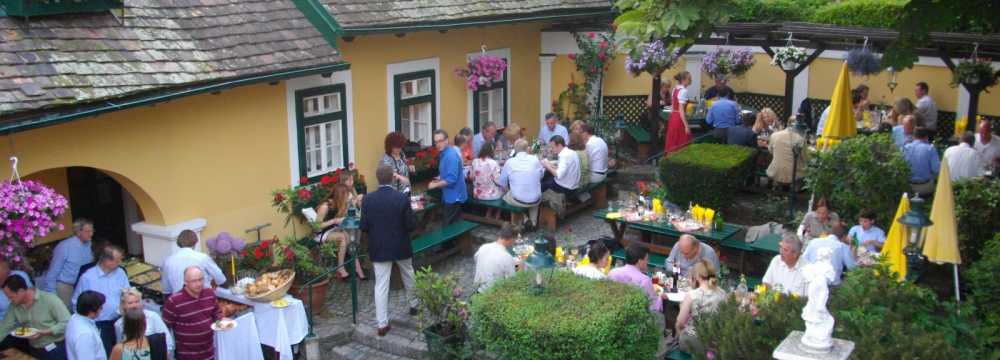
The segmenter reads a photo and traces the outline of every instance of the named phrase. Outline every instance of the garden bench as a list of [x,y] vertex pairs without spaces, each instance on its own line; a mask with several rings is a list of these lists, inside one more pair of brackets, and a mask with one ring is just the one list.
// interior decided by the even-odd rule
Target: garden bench
[[[591,183],[566,195],[566,205],[565,210],[560,217],[556,212],[556,211],[545,205],[540,205],[539,212],[538,226],[552,232],[556,231],[558,218],[564,218],[579,211],[592,207],[602,208],[607,207],[607,180],[595,183]],[[577,196],[584,193],[590,193],[590,198],[586,201],[581,202],[576,200]]]
[[486,217],[477,213],[469,212],[470,208],[478,208],[497,209],[503,212],[510,213],[510,223],[515,224],[519,224],[523,223],[523,217],[529,208],[518,207],[510,205],[501,199],[491,200],[484,200],[474,199],[470,197],[467,202],[463,210],[462,218],[468,220],[498,226],[502,226],[505,221]]
[[631,140],[637,144],[637,155],[639,159],[645,159],[651,154],[652,135],[638,124],[631,124],[624,128],[625,132]]
[[[465,256],[472,256],[475,250],[475,246],[470,231],[480,225],[471,221],[460,220],[454,223],[419,235],[411,241],[412,252],[415,256],[444,244],[452,240],[456,240],[456,246],[451,249],[433,254],[433,255],[422,259],[424,264],[437,262],[457,252]],[[397,290],[403,288],[398,267],[394,265],[392,268],[392,275],[390,278],[390,288]],[[418,269],[417,264],[413,268]]]

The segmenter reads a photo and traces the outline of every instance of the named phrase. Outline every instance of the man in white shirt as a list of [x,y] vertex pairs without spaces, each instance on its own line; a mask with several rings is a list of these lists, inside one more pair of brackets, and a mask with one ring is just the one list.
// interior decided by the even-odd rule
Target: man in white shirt
[[937,128],[937,108],[935,102],[929,95],[929,89],[927,83],[921,81],[916,84],[915,91],[915,95],[917,99],[915,114],[921,126],[936,132]]
[[593,127],[589,124],[585,124],[581,127],[582,133],[585,138],[586,143],[585,147],[588,157],[590,172],[590,183],[597,183],[605,180],[609,165],[609,151],[607,143],[599,137],[593,135]]
[[983,163],[980,158],[979,154],[974,147],[975,139],[975,135],[971,132],[967,132],[962,135],[959,144],[949,147],[944,153],[944,158],[947,162],[950,170],[950,178],[953,182],[964,178],[980,176],[980,172],[983,167]]
[[548,159],[542,160],[542,164],[552,176],[544,178],[542,184],[542,192],[550,189],[559,193],[567,194],[578,188],[580,177],[580,162],[579,157],[576,152],[565,146],[565,139],[558,135],[552,137],[549,142],[550,148],[558,154],[558,164],[554,165]]
[[196,251],[193,247],[198,243],[197,234],[190,230],[184,230],[178,235],[177,244],[180,249],[165,259],[161,274],[161,289],[164,294],[172,294],[182,289],[184,285],[184,272],[188,267],[195,266],[201,268],[203,273],[206,277],[204,283],[204,288],[210,288],[213,281],[218,285],[225,283],[226,278],[219,266],[206,254]]
[[509,223],[505,223],[501,228],[496,241],[482,245],[474,256],[475,262],[475,269],[474,284],[477,284],[477,292],[483,292],[488,289],[497,281],[514,275],[517,266],[517,262],[508,249],[512,247],[514,242],[514,233],[513,228]]
[[561,136],[564,140],[569,139],[569,133],[565,126],[558,123],[559,119],[557,115],[553,113],[549,113],[545,115],[545,126],[542,126],[539,132],[538,139],[543,141],[548,142],[556,135]]
[[802,275],[802,270],[806,262],[801,259],[802,243],[796,235],[789,233],[784,235],[780,243],[780,253],[772,259],[768,267],[762,280],[768,287],[777,288],[782,292],[788,294],[794,293],[802,295],[806,294],[807,285],[806,278]]
[[100,333],[94,321],[100,312],[105,301],[105,297],[100,293],[93,291],[84,291],[79,297],[76,303],[76,313],[72,315],[66,326],[65,337],[66,352],[69,360],[107,360],[107,353],[103,347]]
[[525,139],[517,139],[514,144],[515,155],[506,161],[502,169],[498,184],[508,190],[502,199],[509,205],[529,209],[529,222],[533,225],[537,224],[538,207],[541,196],[541,182],[545,171],[537,157],[527,153],[528,143]]
[[984,120],[979,122],[977,130],[976,138],[974,147],[979,154],[982,165],[985,168],[991,165],[994,165],[1000,162],[1000,137],[991,133],[991,125],[989,121]]

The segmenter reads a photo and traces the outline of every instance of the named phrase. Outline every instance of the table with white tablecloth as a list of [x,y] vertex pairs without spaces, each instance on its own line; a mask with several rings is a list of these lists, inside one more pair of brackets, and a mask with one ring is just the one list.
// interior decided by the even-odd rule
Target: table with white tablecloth
[[302,342],[308,333],[308,319],[302,301],[286,294],[284,298],[288,303],[288,307],[276,308],[269,303],[252,302],[241,295],[232,294],[228,289],[218,288],[217,293],[220,297],[252,305],[260,343],[274,348],[276,352],[280,353],[280,360],[289,360],[293,359],[292,345]]
[[237,323],[236,327],[230,330],[214,332],[216,360],[264,360],[263,352],[260,346],[248,346],[248,344],[256,344],[260,343],[257,325],[257,319],[254,312],[248,311],[244,314],[239,316],[234,319]]

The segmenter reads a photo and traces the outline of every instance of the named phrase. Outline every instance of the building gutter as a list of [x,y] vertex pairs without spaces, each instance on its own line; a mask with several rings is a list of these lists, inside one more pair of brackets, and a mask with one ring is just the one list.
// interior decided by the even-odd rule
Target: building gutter
[[102,104],[67,113],[55,114],[50,113],[9,122],[0,123],[0,134],[10,134],[64,123],[79,119],[146,105],[151,105],[190,96],[219,91],[253,84],[283,80],[287,79],[346,70],[350,69],[350,64],[346,62],[340,62],[333,64],[328,64],[292,70],[288,70],[259,75],[255,75],[218,82],[177,89],[163,93],[135,98],[119,103],[114,103],[105,100]]
[[405,33],[419,31],[444,30],[467,27],[510,24],[528,22],[592,17],[614,15],[615,11],[610,8],[597,10],[593,9],[571,12],[555,12],[543,14],[523,16],[483,18],[454,20],[419,24],[419,23],[396,25],[351,27],[344,29],[343,36],[351,36],[384,33]]

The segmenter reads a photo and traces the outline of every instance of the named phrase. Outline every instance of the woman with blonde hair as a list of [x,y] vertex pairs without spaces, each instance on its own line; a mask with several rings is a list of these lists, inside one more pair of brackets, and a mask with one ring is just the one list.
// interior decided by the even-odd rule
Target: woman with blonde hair
[[752,128],[753,132],[759,136],[768,137],[773,133],[782,129],[782,127],[778,120],[778,116],[771,108],[765,107],[757,114],[755,123]]
[[[504,128],[502,135],[498,140],[498,146],[501,150],[513,153],[513,144],[519,139],[523,138],[522,128],[516,123],[512,122]],[[509,156],[513,156],[512,154]]]
[[[915,113],[915,106],[908,98],[902,97],[895,101],[892,108],[887,116],[893,125],[898,125],[902,124],[903,118],[908,117],[912,120],[917,120]],[[919,124],[917,121],[913,124]]]
[[[318,226],[321,230],[317,232],[316,237],[317,241],[322,242],[331,241],[337,241],[338,245],[338,269],[335,275],[339,280],[346,280],[349,274],[343,267],[346,255],[348,238],[345,232],[338,228],[347,215],[347,211],[353,199],[353,190],[346,184],[347,180],[345,178],[345,183],[336,184],[333,190],[327,198],[318,205],[316,209],[317,219],[322,219]],[[359,280],[367,280],[361,267],[360,262],[356,261],[354,265]],[[347,177],[353,183],[353,176],[349,172]]]
[[694,354],[699,353],[704,353],[704,347],[697,337],[694,326],[694,321],[701,316],[715,312],[720,304],[725,300],[726,296],[725,292],[717,286],[716,270],[708,260],[702,259],[693,267],[690,276],[696,287],[687,293],[681,304],[676,323],[676,330],[679,335],[680,346],[683,351]]
[[[134,287],[121,289],[120,303],[118,309],[118,313],[123,316],[118,318],[113,325],[117,343],[116,348],[120,346],[128,348],[122,350],[134,350],[143,347],[143,342],[149,345],[148,348],[155,354],[162,353],[160,359],[173,358],[174,346],[174,340],[171,332],[167,327],[158,313],[143,308],[142,293]],[[137,311],[144,315],[144,341],[138,340],[139,336],[135,333],[128,337],[127,324],[127,313]],[[112,349],[112,356],[116,350]],[[130,356],[124,359],[131,360]],[[152,359],[158,359],[155,355]]]

